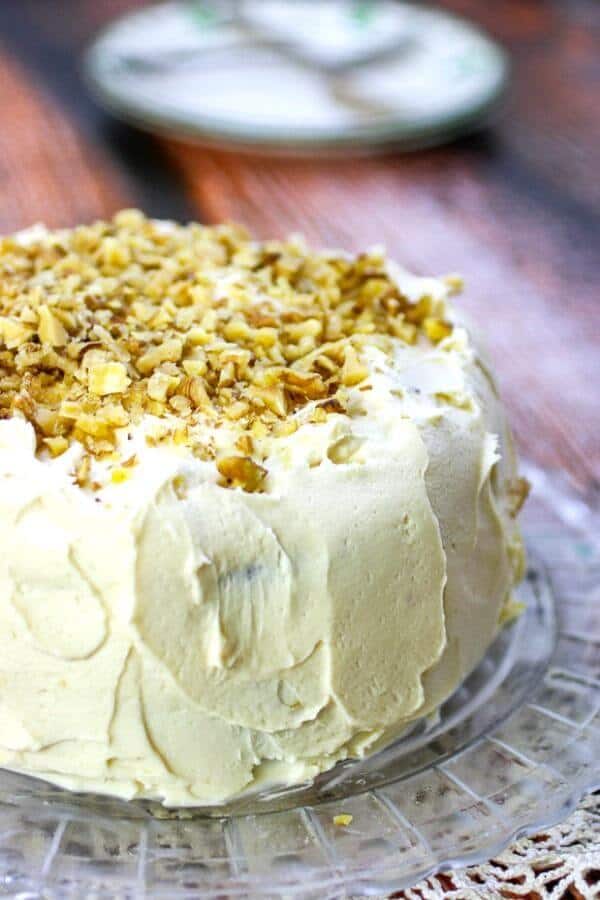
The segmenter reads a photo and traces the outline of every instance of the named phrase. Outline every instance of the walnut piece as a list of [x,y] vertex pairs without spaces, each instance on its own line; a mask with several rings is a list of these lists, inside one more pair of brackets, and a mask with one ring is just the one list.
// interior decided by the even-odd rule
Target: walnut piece
[[229,457],[223,457],[217,460],[217,468],[220,474],[233,486],[239,487],[248,492],[255,492],[261,489],[267,473],[265,469],[248,457],[231,456]]
[[127,375],[126,367],[121,362],[108,362],[98,364],[91,367],[88,371],[88,385],[90,393],[99,396],[105,396],[111,394],[123,393],[131,382]]

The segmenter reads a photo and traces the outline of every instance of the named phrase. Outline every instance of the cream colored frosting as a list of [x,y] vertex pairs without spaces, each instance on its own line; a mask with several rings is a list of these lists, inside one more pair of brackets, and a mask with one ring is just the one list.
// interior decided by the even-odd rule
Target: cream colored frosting
[[[0,421],[0,764],[78,790],[94,790],[127,798],[152,797],[172,806],[218,804],[265,783],[293,784],[311,778],[341,759],[364,754],[438,706],[480,659],[497,631],[500,614],[524,566],[520,537],[509,507],[509,487],[516,475],[516,458],[495,386],[462,325],[436,347],[423,341],[412,347],[396,339],[391,357],[372,346],[364,349],[371,389],[351,388],[348,414],[331,414],[325,423],[309,423],[309,407],[297,412],[301,427],[287,438],[265,439],[265,493],[220,487],[215,463],[197,459],[184,447],[146,444],[151,418],[120,436],[139,460],[124,483],[113,483],[109,463],[94,462],[97,492],[76,486],[72,474],[82,450],[76,443],[58,459],[36,457],[32,426],[18,418]],[[446,303],[446,284],[393,269],[405,295],[415,300],[427,293]],[[224,428],[214,438],[227,444]]]

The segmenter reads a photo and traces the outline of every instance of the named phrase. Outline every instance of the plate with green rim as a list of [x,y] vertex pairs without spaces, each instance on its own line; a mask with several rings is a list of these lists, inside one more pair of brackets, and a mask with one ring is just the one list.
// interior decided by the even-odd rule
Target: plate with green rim
[[391,146],[409,149],[440,144],[481,126],[498,106],[508,82],[508,58],[500,46],[471,23],[444,11],[394,0],[295,0],[181,0],[146,7],[110,23],[86,51],[84,66],[89,85],[100,103],[120,118],[146,130],[175,135],[203,143],[277,153],[348,152],[376,152]]

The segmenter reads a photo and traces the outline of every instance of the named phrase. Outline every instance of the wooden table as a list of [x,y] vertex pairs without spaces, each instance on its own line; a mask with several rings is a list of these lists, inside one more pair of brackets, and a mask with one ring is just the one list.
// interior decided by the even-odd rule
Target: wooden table
[[408,266],[425,273],[463,272],[468,289],[461,303],[485,329],[521,449],[541,465],[562,468],[586,493],[600,495],[600,74],[600,7],[596,0],[493,0],[445,0],[444,5],[480,21],[511,50],[515,75],[505,111],[489,130],[444,148],[408,155],[392,153],[377,159],[324,161],[268,160],[159,140],[110,121],[90,99],[80,76],[80,51],[97,28],[116,14],[143,4],[138,0],[8,0],[0,5],[0,231],[13,230],[39,220],[59,226],[108,215],[123,205],[137,205],[157,216],[209,220],[238,219],[265,236],[300,230],[312,240],[354,249],[385,241],[391,253]]

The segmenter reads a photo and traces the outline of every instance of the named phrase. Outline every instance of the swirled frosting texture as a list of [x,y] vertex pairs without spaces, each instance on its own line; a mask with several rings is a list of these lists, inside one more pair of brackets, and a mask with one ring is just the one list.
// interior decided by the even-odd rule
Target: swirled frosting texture
[[[392,341],[392,353],[367,345],[361,361],[369,370],[368,384],[349,388],[347,410],[315,423],[301,410],[295,433],[263,443],[264,491],[257,493],[223,487],[214,461],[197,459],[185,446],[147,444],[152,416],[120,436],[139,461],[122,483],[111,478],[110,462],[94,461],[95,491],[77,485],[72,475],[83,450],[76,442],[58,459],[38,454],[32,425],[17,416],[0,422],[0,764],[74,789],[100,791],[127,798],[152,796],[168,805],[218,804],[268,782],[294,784],[383,743],[445,699],[486,651],[524,564],[511,501],[517,475],[515,456],[496,389],[463,326],[439,343]],[[435,295],[451,319],[444,283],[392,271],[407,296]]]

